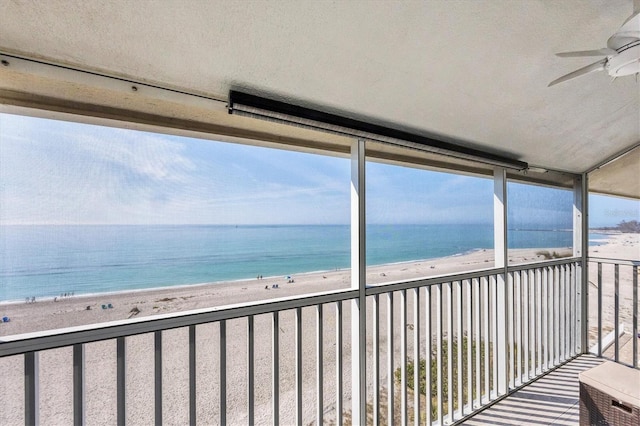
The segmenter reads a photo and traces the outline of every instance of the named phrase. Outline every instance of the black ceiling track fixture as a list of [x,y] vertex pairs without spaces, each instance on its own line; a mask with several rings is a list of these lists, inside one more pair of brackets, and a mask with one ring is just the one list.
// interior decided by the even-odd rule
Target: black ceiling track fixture
[[229,94],[228,114],[236,114],[334,133],[352,137],[397,145],[462,159],[480,162],[510,169],[523,170],[528,169],[528,164],[525,162],[432,138],[341,116],[292,104],[232,90]]

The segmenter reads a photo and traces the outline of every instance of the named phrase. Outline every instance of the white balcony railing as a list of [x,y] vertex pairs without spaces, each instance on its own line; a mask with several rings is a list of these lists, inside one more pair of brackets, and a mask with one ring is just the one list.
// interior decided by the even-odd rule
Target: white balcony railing
[[[70,407],[55,407],[76,425],[109,413],[95,413],[95,406],[110,411],[117,424],[134,423],[132,411],[145,409],[158,425],[180,411],[191,424],[264,423],[342,423],[352,407],[348,404],[353,387],[350,371],[352,353],[359,353],[366,365],[367,421],[372,424],[421,422],[444,425],[457,422],[581,353],[581,261],[577,258],[566,259],[367,287],[367,338],[360,340],[365,347],[352,352],[350,305],[359,295],[357,290],[341,291],[172,314],[7,337],[0,344],[0,358],[20,357],[23,362],[11,364],[24,369],[24,398],[19,405],[24,411],[24,424],[38,424],[42,412],[51,412],[48,401],[40,398],[40,382],[46,364],[38,362],[41,355],[52,349],[67,348],[63,360],[72,366],[72,379],[68,388]],[[174,392],[167,371],[167,342],[176,338],[173,329],[184,330],[184,344],[177,365],[188,372],[185,400],[170,397]],[[99,405],[94,394],[89,405],[87,396],[88,374],[95,375],[94,369],[111,371],[115,406]],[[133,365],[145,369],[153,406],[141,408],[129,378]],[[85,352],[96,342],[112,341],[115,369],[109,370]],[[202,365],[199,353],[215,353],[216,365]],[[269,369],[270,384],[256,378],[256,369]],[[216,394],[204,400],[198,393],[204,386]],[[256,346],[266,333],[270,335],[268,348]],[[150,340],[147,346],[137,345],[138,335]],[[421,359],[426,368],[418,368]]]
[[590,312],[591,310],[589,329],[591,347],[590,352],[600,356],[638,368],[639,362],[638,341],[640,336],[638,332],[638,276],[640,261],[635,261],[599,258],[589,258]]

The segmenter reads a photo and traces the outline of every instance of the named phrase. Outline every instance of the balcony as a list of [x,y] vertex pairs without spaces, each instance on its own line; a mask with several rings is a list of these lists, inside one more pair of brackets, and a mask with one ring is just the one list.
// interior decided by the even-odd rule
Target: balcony
[[[351,269],[345,285],[301,295],[213,307],[214,302],[180,312],[164,313],[111,321],[100,307],[93,324],[68,327],[51,316],[51,330],[7,335],[0,328],[0,367],[3,389],[0,424],[410,424],[576,424],[576,373],[607,358],[638,369],[638,262],[601,257],[589,251],[590,193],[640,200],[637,83],[631,75],[618,75],[601,61],[585,68],[580,53],[572,59],[554,57],[557,52],[582,49],[581,40],[605,40],[638,13],[629,2],[459,2],[269,2],[180,2],[4,2],[0,38],[0,113],[103,125],[107,127],[343,159],[350,167],[330,169],[319,182],[344,177],[344,216],[351,229]],[[366,162],[490,179],[486,200],[493,201],[493,262],[438,275],[380,283],[367,279],[365,176]],[[511,183],[571,191],[569,226],[573,230],[570,258],[509,263],[507,185]],[[58,139],[44,150],[20,133],[8,137],[19,146],[17,161],[4,162],[25,176],[44,171],[47,187],[68,189],[54,180],[71,168],[24,160],[33,151],[49,153],[42,158],[74,158]],[[158,170],[148,148],[161,146],[174,161],[180,151],[151,140],[104,155],[115,162],[129,154],[148,177],[166,177],[175,191],[185,191],[180,173],[192,163],[176,161]],[[47,190],[29,191],[1,174],[0,213],[13,209],[15,222],[21,223],[23,203],[5,194],[8,187],[29,202]],[[441,202],[407,197],[415,208],[430,207],[451,215]],[[89,201],[70,203],[69,218],[94,201],[95,189],[86,184]],[[574,69],[581,78],[547,88],[548,83]],[[112,219],[104,205],[97,216],[76,223],[105,223]],[[37,215],[52,199],[30,208],[43,223],[68,223]],[[524,209],[524,216],[544,215],[537,202]],[[172,220],[192,204],[175,202]],[[113,148],[116,137],[98,141],[99,148]],[[86,167],[78,175],[83,179],[98,168]],[[306,209],[280,203],[281,211]],[[7,127],[25,130],[30,126],[0,126],[0,137]],[[211,188],[195,192],[210,200]],[[415,182],[408,177],[394,191]],[[78,138],[82,149],[93,138]],[[114,184],[116,200],[124,186]],[[253,204],[244,210],[267,210]],[[144,207],[157,214],[152,201]],[[228,214],[230,223],[241,215]]]
[[[360,294],[350,290],[194,311],[7,337],[0,346],[3,374],[12,390],[3,398],[6,424],[63,423],[137,424],[142,423],[269,424],[348,424],[351,420],[352,399],[359,390],[363,394],[368,424],[405,424],[417,422],[436,425],[455,424],[468,420],[475,424],[497,423],[506,416],[544,423],[561,419],[575,425],[576,371],[597,364],[600,358],[584,355],[593,344],[598,356],[611,354],[619,362],[620,344],[619,333],[607,342],[603,304],[589,314],[589,342],[582,341],[587,330],[581,323],[583,309],[580,280],[585,268],[578,257],[438,277],[367,287],[365,325],[350,316]],[[602,273],[603,259],[592,259],[589,271],[597,271],[597,301],[613,287],[613,304],[620,307],[619,274],[634,274],[632,316],[622,318],[615,309],[614,329],[619,332],[625,323],[637,335],[637,262],[606,261],[613,266],[614,276]],[[632,338],[630,362],[637,368],[637,339]],[[353,366],[366,366],[363,376],[353,375]],[[365,334],[353,335],[354,326],[366,328]],[[556,401],[540,396],[553,389]],[[413,368],[417,359],[432,368]],[[414,383],[422,383],[422,392],[414,392]],[[549,413],[559,414],[552,420]]]

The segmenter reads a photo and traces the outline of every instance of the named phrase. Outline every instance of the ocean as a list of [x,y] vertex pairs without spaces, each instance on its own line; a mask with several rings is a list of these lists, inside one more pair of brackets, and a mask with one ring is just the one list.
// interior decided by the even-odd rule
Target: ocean
[[[181,225],[160,226],[116,225],[96,226],[75,225],[71,226],[0,226],[0,301],[23,300],[27,297],[52,297],[67,293],[80,294],[108,292],[254,278],[259,275],[266,277],[350,268],[350,233],[348,225],[250,226]],[[493,247],[492,225],[369,225],[367,231],[367,265],[373,265],[457,255],[474,250]],[[511,248],[569,247],[573,244],[571,231],[529,230],[514,230],[509,232]]]

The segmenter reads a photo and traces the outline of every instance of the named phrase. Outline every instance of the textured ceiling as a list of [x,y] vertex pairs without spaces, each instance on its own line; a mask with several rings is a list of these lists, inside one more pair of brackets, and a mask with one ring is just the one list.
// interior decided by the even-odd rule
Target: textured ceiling
[[371,1],[198,1],[176,0],[154,1],[28,1],[0,0],[0,51],[27,56],[205,94],[226,101],[230,89],[238,89],[444,139],[522,160],[536,166],[575,173],[583,172],[640,141],[640,85],[632,76],[613,81],[604,73],[595,73],[549,88],[546,84],[558,77],[596,60],[592,58],[557,58],[555,52],[601,48],[632,12],[632,0],[508,0],[375,2]]

